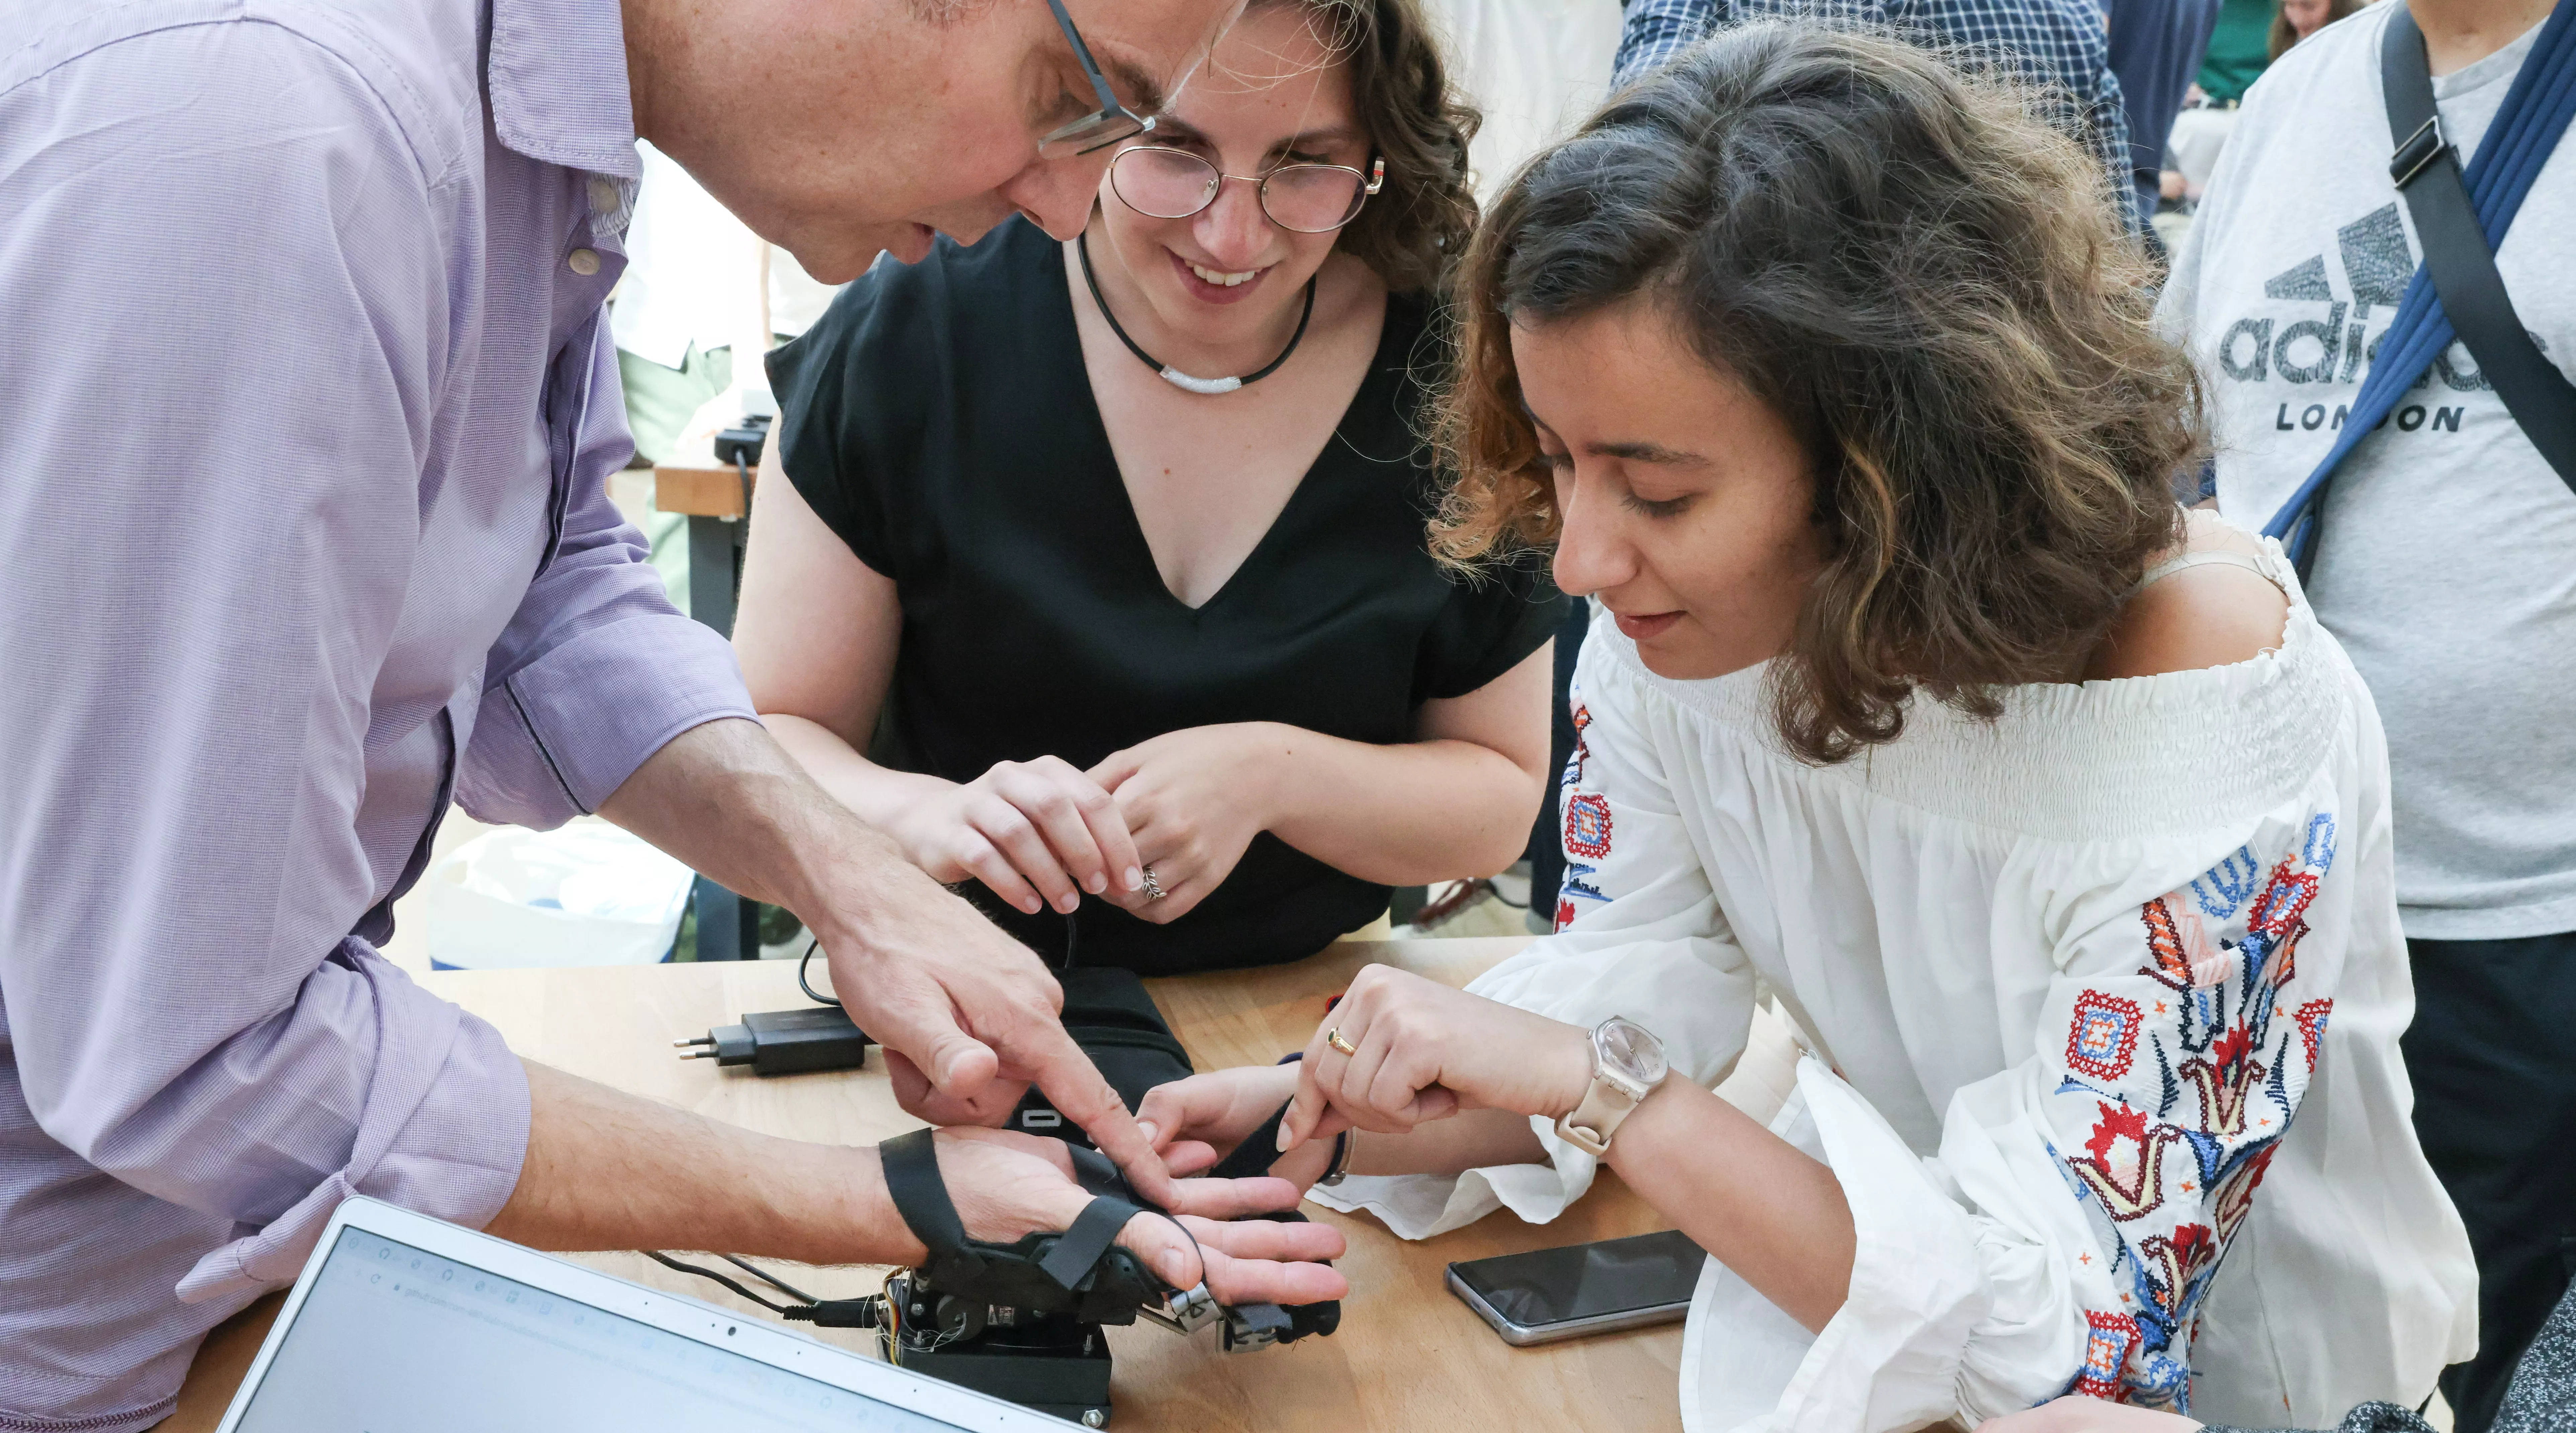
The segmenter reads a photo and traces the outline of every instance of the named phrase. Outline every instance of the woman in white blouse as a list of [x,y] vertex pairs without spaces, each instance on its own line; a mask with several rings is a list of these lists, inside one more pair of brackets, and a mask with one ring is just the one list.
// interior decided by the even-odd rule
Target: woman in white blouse
[[[2149,324],[2150,283],[2085,158],[2000,93],[1971,86],[1908,46],[1823,30],[1755,26],[1728,32],[1632,90],[1521,174],[1493,207],[1464,264],[1465,363],[1447,433],[1462,476],[1436,534],[1457,560],[1551,542],[1559,585],[1597,604],[1576,684],[1578,750],[1564,777],[1568,878],[1556,932],[1459,992],[1380,967],[1364,972],[1294,1067],[1220,1072],[1155,1092],[1141,1113],[1162,1138],[1237,1139],[1293,1092],[1276,1171],[1312,1181],[1338,1159],[1352,1176],[1318,1195],[1420,1238],[1505,1207],[1544,1222],[1587,1189],[1597,1156],[1712,1255],[1693,1304],[1680,1383],[1685,1428],[1833,1431],[1975,1424],[2070,1392],[2259,1425],[2328,1422],[2368,1397],[2414,1404],[2475,1341],[2472,1260],[2458,1221],[2418,1151],[2397,1043],[2413,1003],[2392,893],[2386,756],[2371,700],[2273,546],[2174,507],[2168,482],[2198,456],[2196,380]],[[1710,1093],[1744,1048],[1760,981],[1776,994],[1806,1046],[1793,1097],[1766,1129]]]

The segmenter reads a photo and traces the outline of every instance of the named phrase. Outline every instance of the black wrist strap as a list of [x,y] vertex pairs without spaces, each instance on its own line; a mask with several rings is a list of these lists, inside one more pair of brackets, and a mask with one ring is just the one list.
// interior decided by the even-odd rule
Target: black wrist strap
[[2384,94],[2396,151],[2389,171],[2407,205],[2442,312],[2528,440],[2571,489],[2576,489],[2576,387],[2542,354],[2515,311],[2498,272],[2489,240],[2470,202],[2456,151],[2442,134],[2422,33],[2401,0],[2384,30],[2381,67]]
[[[980,1252],[965,1230],[937,1167],[933,1130],[924,1128],[882,1142],[880,1156],[889,1197],[901,1218],[929,1253],[928,1266],[943,1267],[962,1253]],[[1035,1264],[1049,1279],[1068,1292],[1078,1289],[1130,1220],[1144,1209],[1124,1195],[1124,1182],[1105,1155],[1074,1147],[1076,1181],[1095,1196],[1064,1234],[1056,1237]],[[998,1246],[980,1245],[981,1252]]]
[[954,1253],[968,1243],[968,1237],[937,1167],[933,1130],[925,1127],[884,1141],[879,1145],[881,1164],[889,1198],[908,1228],[935,1259]]

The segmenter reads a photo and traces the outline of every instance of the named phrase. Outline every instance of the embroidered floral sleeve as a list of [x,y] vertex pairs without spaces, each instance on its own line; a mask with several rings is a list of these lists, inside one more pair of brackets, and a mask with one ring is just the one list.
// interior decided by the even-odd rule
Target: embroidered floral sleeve
[[2008,1027],[2035,1015],[2021,1061],[1954,1091],[1942,1119],[1937,1158],[1926,1160],[1849,1086],[1813,1059],[1801,1067],[1799,1088],[1853,1215],[1858,1247],[1847,1301],[1803,1358],[1781,1428],[1827,1430],[1911,1426],[1882,1414],[1975,1425],[2071,1393],[2187,1414],[2193,1346],[2209,1291],[2321,1060],[2354,909],[2350,863],[2339,863],[2337,812],[2295,809],[2257,820],[2240,844],[2192,876],[2193,857],[2143,856],[2179,875],[2179,885],[2141,899],[2171,877],[2120,866],[2035,873],[2056,886],[2055,932],[1997,932],[1998,943],[2039,937],[2058,971],[2028,1006],[2006,1000]]
[[2081,1280],[2087,1346],[2067,1391],[2181,1412],[2189,1408],[2189,1349],[2206,1293],[2316,1070],[2331,1009],[2333,962],[2301,961],[2308,915],[2336,861],[2337,822],[2332,812],[2316,812],[2281,852],[2241,847],[2183,887],[2141,905],[2125,938],[2137,952],[2131,967],[2061,980],[2042,1037],[2063,1039],[2056,1081],[2043,1101],[2051,1150],[2093,1236],[2077,1264],[2100,1277]]

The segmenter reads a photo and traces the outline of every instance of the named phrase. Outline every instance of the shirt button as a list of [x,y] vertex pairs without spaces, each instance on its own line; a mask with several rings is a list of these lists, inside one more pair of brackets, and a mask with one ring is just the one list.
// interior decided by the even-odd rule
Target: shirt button
[[590,208],[595,213],[614,214],[620,206],[620,196],[617,184],[610,178],[595,176],[588,180],[587,191]]
[[576,274],[585,277],[595,276],[601,268],[600,256],[593,250],[588,248],[576,248],[570,252],[567,259],[568,267]]

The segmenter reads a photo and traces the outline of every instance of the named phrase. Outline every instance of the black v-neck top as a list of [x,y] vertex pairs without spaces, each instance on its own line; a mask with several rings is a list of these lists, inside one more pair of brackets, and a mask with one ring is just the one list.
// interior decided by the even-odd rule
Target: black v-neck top
[[[1208,724],[1271,720],[1370,744],[1407,742],[1422,703],[1472,693],[1535,651],[1562,623],[1566,602],[1533,566],[1468,585],[1434,565],[1424,535],[1439,489],[1422,434],[1425,383],[1442,360],[1418,303],[1392,297],[1372,365],[1337,431],[1244,563],[1202,607],[1189,609],[1165,587],[1135,515],[1092,394],[1058,243],[1018,218],[970,249],[943,240],[915,266],[883,261],[840,294],[818,326],[769,357],[784,470],[811,507],[867,565],[897,582],[902,618],[899,652],[873,756],[887,766],[966,782],[1000,761],[1055,755],[1080,769],[1158,734]],[[1080,908],[1079,961],[1161,974],[1272,963],[1306,956],[1385,911],[1389,890],[1338,871],[1263,833],[1223,884],[1180,920],[1158,927],[1097,899]],[[965,891],[1010,931],[1052,958],[1067,939],[1060,915],[1023,916],[973,882]]]

